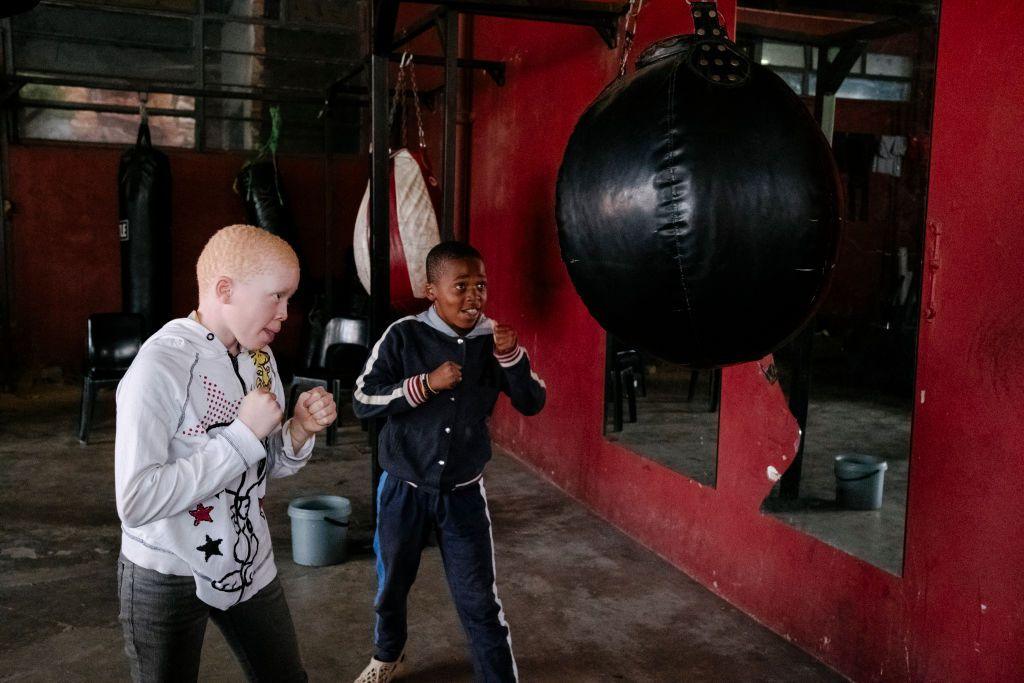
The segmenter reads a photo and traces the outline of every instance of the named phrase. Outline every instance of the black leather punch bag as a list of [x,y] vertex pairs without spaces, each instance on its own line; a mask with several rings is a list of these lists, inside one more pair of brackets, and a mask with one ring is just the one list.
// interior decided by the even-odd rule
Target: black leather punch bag
[[121,243],[121,275],[123,311],[141,314],[148,334],[171,318],[171,176],[169,160],[166,155],[152,146],[148,124],[144,119],[139,129],[136,145],[123,152],[119,168],[119,232]]
[[596,320],[609,332],[662,358],[696,368],[716,367],[758,359],[779,347],[806,323],[819,303],[834,265],[840,229],[841,199],[838,174],[827,142],[801,99],[775,74],[750,60],[727,38],[713,2],[692,3],[696,34],[670,38],[653,44],[638,58],[636,72],[611,84],[583,114],[569,141],[558,177],[557,216],[562,256],[577,291]]
[[261,227],[290,242],[292,234],[293,223],[290,211],[285,200],[276,163],[273,158],[262,158],[246,165],[237,177],[236,181],[243,198],[247,220],[249,224]]
[[282,126],[282,118],[279,107],[270,108],[271,130],[268,139],[260,149],[255,158],[247,162],[235,178],[234,191],[242,197],[248,223],[262,228],[286,240],[295,247],[293,240],[293,219],[285,197],[276,161],[276,154]]

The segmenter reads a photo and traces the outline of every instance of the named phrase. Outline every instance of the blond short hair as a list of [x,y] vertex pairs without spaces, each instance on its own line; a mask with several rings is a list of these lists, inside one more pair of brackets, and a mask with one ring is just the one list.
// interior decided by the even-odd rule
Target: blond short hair
[[221,276],[227,276],[240,282],[267,272],[275,266],[299,268],[299,261],[295,252],[286,241],[264,229],[249,225],[236,224],[221,228],[208,240],[199,257],[196,266],[196,274],[200,294]]

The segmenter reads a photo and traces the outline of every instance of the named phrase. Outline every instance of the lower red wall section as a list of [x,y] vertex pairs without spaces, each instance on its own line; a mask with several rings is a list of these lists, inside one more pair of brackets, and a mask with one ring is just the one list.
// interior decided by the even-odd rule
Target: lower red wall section
[[[768,489],[762,472],[771,447],[761,438],[766,422],[779,418],[748,365],[726,369],[723,379],[717,488],[704,487],[602,438],[604,335],[576,295],[559,255],[554,217],[555,178],[565,144],[577,118],[617,70],[616,56],[588,29],[505,20],[477,20],[476,57],[507,61],[508,84],[498,89],[481,77],[475,82],[471,236],[486,258],[492,291],[488,313],[517,328],[549,390],[549,404],[539,416],[525,420],[504,406],[493,419],[495,438],[544,475],[618,527],[766,625],[856,680],[1024,680],[1024,524],[1022,517],[1024,370],[1019,362],[1024,346],[1019,312],[1024,279],[1022,141],[1024,84],[1001,74],[1023,54],[1024,8],[1012,0],[993,0],[979,16],[965,0],[945,0],[942,10],[929,217],[941,230],[935,286],[926,281],[925,301],[933,290],[936,318],[922,324],[918,394],[926,397],[915,414],[904,577],[893,576],[759,513],[759,504]],[[639,49],[659,37],[691,30],[683,2],[651,0],[640,19]],[[734,2],[719,2],[724,13],[731,16]],[[978,35],[986,36],[984,50],[975,47]]]
[[[122,150],[106,147],[55,145],[21,145],[10,148],[10,198],[13,203],[12,232],[13,272],[13,352],[22,373],[56,365],[71,376],[79,372],[85,352],[86,319],[91,313],[121,310],[118,229],[117,169]],[[173,315],[186,315],[196,304],[194,264],[206,240],[217,228],[246,220],[242,201],[232,190],[232,181],[247,157],[241,154],[171,151],[173,206]],[[304,276],[322,282],[329,262],[333,278],[342,279],[346,254],[350,252],[354,218],[367,178],[365,159],[333,158],[330,173],[333,214],[329,250],[325,236],[325,169],[322,157],[279,157],[279,168],[295,223]],[[294,311],[274,349],[286,364],[298,352],[302,310]]]

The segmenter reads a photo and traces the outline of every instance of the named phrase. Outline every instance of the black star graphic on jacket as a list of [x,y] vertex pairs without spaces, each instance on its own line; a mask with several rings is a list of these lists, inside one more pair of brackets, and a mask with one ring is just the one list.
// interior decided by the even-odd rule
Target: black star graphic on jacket
[[209,560],[212,555],[222,555],[219,547],[223,539],[219,539],[213,540],[210,536],[206,535],[206,543],[196,548],[198,550],[205,553],[205,562]]

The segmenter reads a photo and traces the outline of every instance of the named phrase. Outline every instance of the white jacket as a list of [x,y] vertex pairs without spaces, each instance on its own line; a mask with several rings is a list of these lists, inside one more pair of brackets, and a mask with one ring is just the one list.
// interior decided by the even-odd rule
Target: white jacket
[[283,407],[284,395],[271,350],[243,351],[234,359],[214,334],[197,322],[194,315],[171,321],[146,341],[117,389],[117,417],[115,451],[115,479],[117,510],[122,522],[122,554],[136,564],[168,575],[194,575],[199,599],[222,610],[252,596],[277,576],[268,526],[263,507],[267,479],[292,475],[308,461],[315,441],[311,436],[297,454],[293,451],[287,423],[261,442],[245,424],[235,418],[240,402],[248,392],[260,386],[270,387]]

